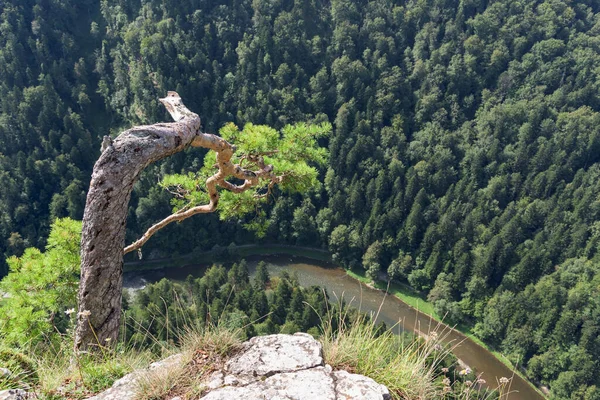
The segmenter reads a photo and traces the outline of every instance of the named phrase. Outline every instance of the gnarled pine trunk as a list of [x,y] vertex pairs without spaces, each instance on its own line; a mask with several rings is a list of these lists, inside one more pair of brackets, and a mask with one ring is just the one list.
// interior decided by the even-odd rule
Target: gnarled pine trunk
[[166,99],[160,99],[177,122],[135,127],[119,135],[109,147],[104,150],[94,167],[84,213],[81,246],[81,276],[78,300],[79,304],[75,343],[76,350],[84,350],[92,346],[105,345],[110,342],[115,343],[118,335],[121,313],[122,272],[127,211],[132,189],[141,172],[151,163],[183,150],[200,134],[200,118],[183,106],[177,93],[170,92]]
[[[175,123],[136,127],[122,133],[112,144],[106,139],[107,145],[94,167],[84,214],[81,248],[81,278],[79,290],[79,308],[76,331],[75,346],[77,350],[116,342],[120,322],[123,254],[140,248],[156,232],[172,222],[180,221],[197,214],[215,212],[219,199],[218,187],[237,194],[255,188],[262,183],[267,187],[266,193],[254,195],[258,198],[263,198],[269,194],[272,186],[282,182],[284,175],[278,176],[273,172],[273,166],[265,163],[263,155],[273,154],[277,151],[269,151],[257,154],[245,154],[245,166],[231,162],[236,148],[219,136],[200,132],[200,118],[185,107],[177,93],[169,92],[167,97],[161,100],[174,119]],[[124,249],[124,245],[127,209],[133,185],[144,168],[153,162],[185,149],[189,146],[206,148],[216,152],[215,173],[207,179],[205,189],[209,199],[207,204],[191,204],[151,226],[142,237]],[[228,176],[245,181],[240,186],[227,180]]]

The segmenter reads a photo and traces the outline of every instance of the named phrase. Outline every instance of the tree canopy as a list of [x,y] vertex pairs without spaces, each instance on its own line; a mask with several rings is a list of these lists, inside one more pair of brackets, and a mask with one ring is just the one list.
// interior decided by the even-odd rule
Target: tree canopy
[[[156,97],[174,88],[202,118],[206,131],[215,132],[230,121],[243,128],[247,123],[271,125],[275,130],[300,121],[333,123],[331,138],[322,140],[330,149],[322,190],[280,198],[265,211],[264,241],[319,246],[329,249],[343,266],[385,271],[431,294],[439,310],[453,310],[454,319],[478,326],[477,333],[516,358],[514,339],[532,340],[520,364],[536,366],[535,378],[549,386],[557,398],[594,398],[598,380],[573,357],[581,352],[597,367],[597,348],[590,344],[598,323],[591,312],[575,319],[532,319],[536,323],[518,330],[510,315],[509,299],[539,299],[536,315],[567,315],[567,299],[536,287],[567,268],[573,260],[588,264],[593,277],[598,274],[599,166],[600,161],[598,4],[592,1],[494,1],[449,2],[430,0],[401,4],[389,0],[279,1],[198,2],[194,1],[99,2],[6,0],[0,19],[0,175],[5,188],[0,194],[0,252],[19,256],[29,246],[43,248],[52,217],[81,217],[92,164],[98,153],[101,135],[137,124],[166,120]],[[145,254],[166,255],[232,243],[246,243],[257,239],[240,226],[251,220],[221,222],[216,215],[168,226],[145,246]],[[129,210],[128,241],[133,241],[172,210],[169,193],[156,187],[156,177],[201,170],[204,155],[188,152],[154,167],[136,185]],[[569,325],[575,342],[568,347],[558,340]],[[581,284],[587,296],[591,287]]]

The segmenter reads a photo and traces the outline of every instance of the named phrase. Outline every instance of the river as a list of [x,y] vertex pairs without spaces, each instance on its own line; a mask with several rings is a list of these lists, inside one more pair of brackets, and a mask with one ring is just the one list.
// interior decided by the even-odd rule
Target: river
[[[452,330],[409,306],[400,300],[381,291],[370,288],[347,275],[343,269],[329,266],[325,263],[300,257],[280,256],[247,256],[250,273],[254,273],[259,260],[267,261],[269,273],[274,277],[284,270],[297,274],[301,286],[319,285],[326,288],[332,298],[343,296],[344,300],[364,312],[376,314],[377,320],[385,322],[389,328],[394,326],[396,330],[417,331],[427,334],[432,331],[438,331],[443,341],[453,347],[453,353],[466,364],[473,368],[494,388],[501,377],[511,378],[511,392],[507,398],[509,400],[541,400],[545,398],[485,349],[459,332]],[[175,280],[183,280],[190,274],[197,277],[202,276],[207,267],[202,265],[191,265],[183,267],[140,272],[126,272],[124,278],[124,287],[129,288],[136,288],[147,282],[156,282],[164,277]]]

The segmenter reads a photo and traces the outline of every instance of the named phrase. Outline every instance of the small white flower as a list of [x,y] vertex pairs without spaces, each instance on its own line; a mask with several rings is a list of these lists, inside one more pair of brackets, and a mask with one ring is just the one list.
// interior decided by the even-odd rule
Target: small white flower
[[83,311],[78,313],[79,316],[88,317],[91,315],[91,311],[87,310],[85,310]]
[[69,308],[71,309],[67,309],[65,312],[66,315],[70,315],[74,313],[75,311],[75,309],[73,308]]

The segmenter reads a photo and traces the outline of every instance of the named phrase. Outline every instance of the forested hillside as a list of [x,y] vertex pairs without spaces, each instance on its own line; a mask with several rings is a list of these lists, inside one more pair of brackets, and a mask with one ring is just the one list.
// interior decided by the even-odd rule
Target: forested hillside
[[[102,135],[133,125],[168,120],[156,98],[176,89],[190,108],[200,114],[206,131],[215,132],[227,121],[265,123],[277,128],[296,121],[333,121],[335,130],[328,143],[331,155],[322,190],[299,198],[282,197],[271,207],[265,241],[327,247],[342,266],[366,269],[372,277],[381,271],[428,293],[437,310],[451,322],[473,323],[476,334],[527,368],[530,378],[549,385],[555,398],[599,399],[600,307],[598,251],[600,231],[600,3],[593,1],[413,1],[404,3],[382,0],[286,1],[128,0],[92,2],[68,0],[7,0],[0,20],[0,174],[3,186],[0,196],[0,252],[19,255],[27,245],[41,246],[52,217],[81,217],[86,187]],[[256,240],[235,221],[221,223],[216,216],[201,216],[165,230],[149,243],[145,252],[155,249],[165,254]],[[155,186],[160,175],[201,167],[202,154],[190,151],[151,169],[138,184],[131,203],[129,234],[131,240],[170,210],[168,193]]]
[[[102,100],[96,93],[97,79],[92,73],[94,48],[102,43],[97,29],[90,33],[92,10],[87,1],[25,1],[2,2],[0,25],[0,180],[2,187],[0,191],[0,252],[6,255],[21,254],[27,246],[42,247],[49,233],[50,219],[65,216],[81,219],[92,166],[99,153],[99,138],[109,125],[104,122]],[[6,273],[3,256],[0,267],[0,277]]]

